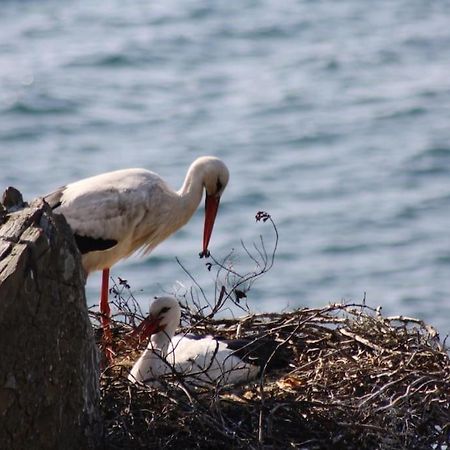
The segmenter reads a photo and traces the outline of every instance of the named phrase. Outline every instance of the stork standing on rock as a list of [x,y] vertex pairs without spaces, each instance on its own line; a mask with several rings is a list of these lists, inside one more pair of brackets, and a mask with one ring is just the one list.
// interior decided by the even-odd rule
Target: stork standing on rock
[[200,203],[204,189],[206,192],[203,243],[201,257],[209,255],[208,248],[221,196],[229,180],[229,172],[226,166],[220,159],[210,156],[197,158],[190,166],[181,189],[177,191],[172,190],[160,176],[148,170],[136,168],[115,171],[102,174],[71,183],[44,197],[51,207],[64,216],[71,227],[78,247],[82,255],[82,264],[87,274],[97,270],[103,270],[100,304],[105,341],[110,341],[110,311],[108,301],[109,270],[112,265],[140,249],[146,254],[189,221]]

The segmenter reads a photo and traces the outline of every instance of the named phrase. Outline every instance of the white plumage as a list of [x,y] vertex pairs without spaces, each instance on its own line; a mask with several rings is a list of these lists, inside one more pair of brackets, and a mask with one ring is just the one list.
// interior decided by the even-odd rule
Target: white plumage
[[230,341],[219,340],[210,336],[192,338],[188,335],[173,336],[179,324],[181,314],[179,305],[174,297],[160,297],[153,302],[150,309],[150,314],[137,329],[135,333],[146,336],[151,334],[151,338],[147,347],[133,367],[128,378],[131,382],[139,382],[149,385],[158,385],[164,375],[176,372],[183,375],[186,382],[194,385],[217,384],[224,385],[241,383],[256,377],[260,370],[260,366],[244,361],[230,345]]
[[44,197],[52,208],[63,214],[74,232],[75,239],[82,256],[82,263],[87,274],[96,270],[103,270],[100,307],[106,340],[110,340],[108,294],[109,268],[121,259],[140,249],[147,253],[186,223],[194,213],[200,203],[204,189],[206,193],[202,256],[207,256],[209,243],[221,196],[228,182],[229,174],[227,166],[217,157],[206,156],[197,159],[190,166],[181,189],[177,191],[172,190],[158,174],[144,169],[127,169],[101,174],[69,184]]
[[[204,188],[207,196],[206,217],[211,223],[208,231],[205,220],[204,252],[206,252],[220,197],[228,182],[229,176],[228,169],[222,161],[214,157],[200,157],[190,167],[182,187],[178,192],[171,189],[160,176],[153,172],[143,169],[127,169],[101,174],[72,183],[45,197],[52,207],[64,215],[77,238],[88,237],[90,241],[82,251],[83,266],[87,272],[111,267],[119,260],[142,248],[148,252],[173,233],[187,223],[199,205]],[[107,247],[109,242],[109,248],[99,249],[102,245]]]

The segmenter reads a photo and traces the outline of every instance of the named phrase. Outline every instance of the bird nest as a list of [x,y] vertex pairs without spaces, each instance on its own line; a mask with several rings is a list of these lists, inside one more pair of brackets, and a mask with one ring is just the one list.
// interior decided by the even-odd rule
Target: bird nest
[[294,448],[320,449],[332,447],[350,449],[411,449],[444,448],[450,443],[450,359],[434,329],[415,319],[403,317],[386,317],[365,305],[334,304],[321,309],[301,309],[290,313],[250,315],[237,319],[219,320],[191,317],[193,325],[180,330],[205,334],[212,333],[229,338],[244,337],[256,340],[269,337],[275,338],[279,344],[274,352],[290,351],[289,367],[271,372],[263,370],[259,378],[247,384],[231,388],[197,389],[183,383],[166,383],[158,389],[131,384],[127,379],[130,366],[144,346],[130,346],[126,335],[131,328],[118,321],[113,326],[116,354],[113,364],[102,373],[101,383],[106,445],[110,448]]
[[[255,255],[244,249],[256,264],[256,271],[240,274],[234,267],[213,259],[207,265],[209,270],[216,268],[218,273],[216,282],[217,298],[212,304],[202,305],[195,296],[181,298],[183,327],[178,331],[203,335],[212,334],[228,338],[247,338],[255,341],[270,338],[277,342],[270,359],[257,379],[239,386],[206,388],[192,387],[178,375],[175,382],[167,381],[157,388],[130,383],[127,378],[132,365],[146,345],[130,341],[129,334],[144,315],[130,292],[126,281],[120,279],[112,289],[117,313],[112,326],[115,354],[114,361],[101,374],[101,397],[104,420],[105,447],[112,449],[164,448],[169,449],[291,448],[312,449],[447,449],[450,444],[450,359],[447,350],[434,329],[417,319],[400,316],[387,317],[365,304],[334,304],[321,308],[305,308],[287,313],[251,314],[245,303],[252,282],[271,268],[279,235],[269,215],[259,215],[260,220],[272,222],[276,237],[273,251],[269,256],[261,239]],[[240,318],[217,318],[230,301],[248,312]],[[270,371],[270,361],[280,355],[289,362],[286,367]],[[100,337],[99,314],[91,313]]]

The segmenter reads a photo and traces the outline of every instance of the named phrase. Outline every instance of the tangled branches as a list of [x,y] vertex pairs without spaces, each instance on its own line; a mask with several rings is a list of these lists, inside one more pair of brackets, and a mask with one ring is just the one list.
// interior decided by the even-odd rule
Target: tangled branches
[[212,448],[302,448],[317,449],[334,447],[352,449],[414,449],[439,448],[448,442],[450,430],[450,359],[432,329],[407,319],[383,317],[364,305],[335,304],[321,309],[304,309],[286,314],[268,314],[223,320],[205,319],[200,334],[214,328],[221,335],[231,338],[237,335],[259,339],[263,336],[275,335],[291,349],[292,358],[288,370],[263,375],[253,383],[227,390],[182,392],[169,387],[158,390],[129,384],[126,380],[130,361],[126,350],[118,354],[118,365],[105,373],[102,379],[104,408],[107,421],[107,441],[111,447],[124,448]]
[[168,384],[158,389],[130,384],[126,379],[131,365],[141,350],[128,347],[124,337],[134,325],[135,317],[141,315],[131,295],[124,301],[123,283],[118,286],[122,303],[117,302],[127,320],[114,323],[117,354],[114,366],[105,371],[102,377],[102,403],[105,416],[105,444],[107,448],[219,448],[266,449],[293,448],[316,449],[446,449],[450,443],[450,358],[436,331],[419,320],[400,316],[385,317],[365,304],[334,304],[321,308],[304,308],[289,313],[247,314],[240,318],[213,318],[227,300],[241,304],[235,293],[236,289],[245,291],[256,278],[270,269],[273,259],[260,244],[255,271],[243,275],[225,263],[214,260],[210,268],[226,274],[216,278],[219,302],[190,305],[184,307],[184,326],[179,332],[212,333],[228,338],[249,338],[255,341],[269,337],[276,339],[279,344],[274,352],[289,351],[289,364],[287,368],[270,372],[264,368],[259,378],[253,382],[227,389],[217,387],[213,390],[181,388]]

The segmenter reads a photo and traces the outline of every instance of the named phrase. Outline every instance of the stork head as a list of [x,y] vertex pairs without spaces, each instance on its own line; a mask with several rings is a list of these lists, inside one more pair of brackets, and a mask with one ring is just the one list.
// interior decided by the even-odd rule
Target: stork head
[[220,197],[228,183],[229,179],[229,170],[223,161],[218,158],[210,156],[206,156],[199,159],[195,162],[199,162],[204,165],[204,170],[203,181],[207,196],[213,196]]
[[162,332],[170,338],[174,335],[176,330],[179,325],[181,316],[181,310],[178,301],[173,297],[167,296],[165,297],[157,297],[151,305],[150,308],[149,314],[133,332],[131,337],[137,337],[138,335],[141,341],[152,335]]

